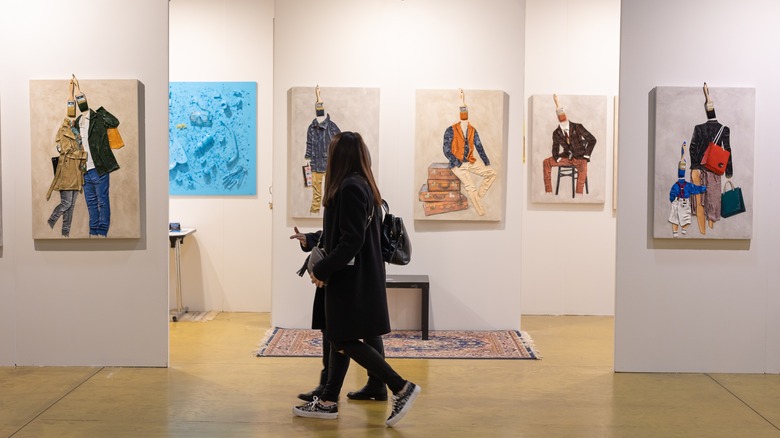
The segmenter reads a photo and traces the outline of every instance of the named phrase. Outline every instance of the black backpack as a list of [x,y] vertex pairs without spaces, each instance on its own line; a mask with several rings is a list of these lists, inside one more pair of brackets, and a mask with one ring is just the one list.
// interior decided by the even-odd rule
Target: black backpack
[[386,201],[382,199],[382,205],[384,212],[384,217],[382,223],[382,234],[381,239],[383,260],[388,263],[398,265],[405,265],[410,262],[412,249],[410,240],[402,218],[394,215],[389,212],[389,207]]

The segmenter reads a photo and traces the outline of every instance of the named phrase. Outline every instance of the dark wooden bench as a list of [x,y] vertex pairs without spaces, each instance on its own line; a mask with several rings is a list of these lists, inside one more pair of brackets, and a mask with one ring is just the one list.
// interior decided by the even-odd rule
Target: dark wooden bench
[[386,288],[420,289],[421,293],[421,322],[422,340],[429,340],[429,279],[427,275],[386,275]]

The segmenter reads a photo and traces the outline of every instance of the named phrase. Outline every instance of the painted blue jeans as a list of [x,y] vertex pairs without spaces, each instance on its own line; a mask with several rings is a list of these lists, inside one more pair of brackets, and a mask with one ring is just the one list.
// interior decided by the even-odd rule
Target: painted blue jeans
[[108,232],[110,221],[110,205],[109,200],[110,172],[100,176],[96,169],[91,169],[85,174],[84,185],[84,194],[88,209],[89,219],[90,236],[101,236],[106,237]]
[[62,228],[62,236],[65,237],[70,237],[69,236],[76,199],[79,192],[78,190],[60,190],[60,202],[54,209],[48,221],[48,223],[52,229],[61,215],[63,217]]

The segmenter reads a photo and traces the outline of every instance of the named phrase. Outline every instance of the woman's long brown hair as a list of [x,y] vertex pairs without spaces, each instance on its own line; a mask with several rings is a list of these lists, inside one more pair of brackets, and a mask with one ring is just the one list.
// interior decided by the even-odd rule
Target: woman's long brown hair
[[381,196],[372,172],[370,155],[361,135],[356,132],[345,131],[335,135],[328,147],[328,161],[326,171],[326,179],[323,200],[323,206],[328,207],[335,196],[344,180],[353,173],[357,173],[365,178],[373,193],[375,205],[381,206]]

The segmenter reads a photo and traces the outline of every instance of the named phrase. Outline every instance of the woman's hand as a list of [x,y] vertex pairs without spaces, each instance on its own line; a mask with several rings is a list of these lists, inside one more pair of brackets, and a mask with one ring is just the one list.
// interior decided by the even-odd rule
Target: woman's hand
[[313,273],[310,273],[310,276],[312,284],[314,284],[319,288],[324,288],[325,286],[325,282],[316,278]]
[[298,239],[300,244],[302,248],[306,248],[307,247],[306,238],[305,234],[299,232],[299,231],[296,226],[295,228],[294,226],[295,235],[294,233],[290,238],[291,239]]

